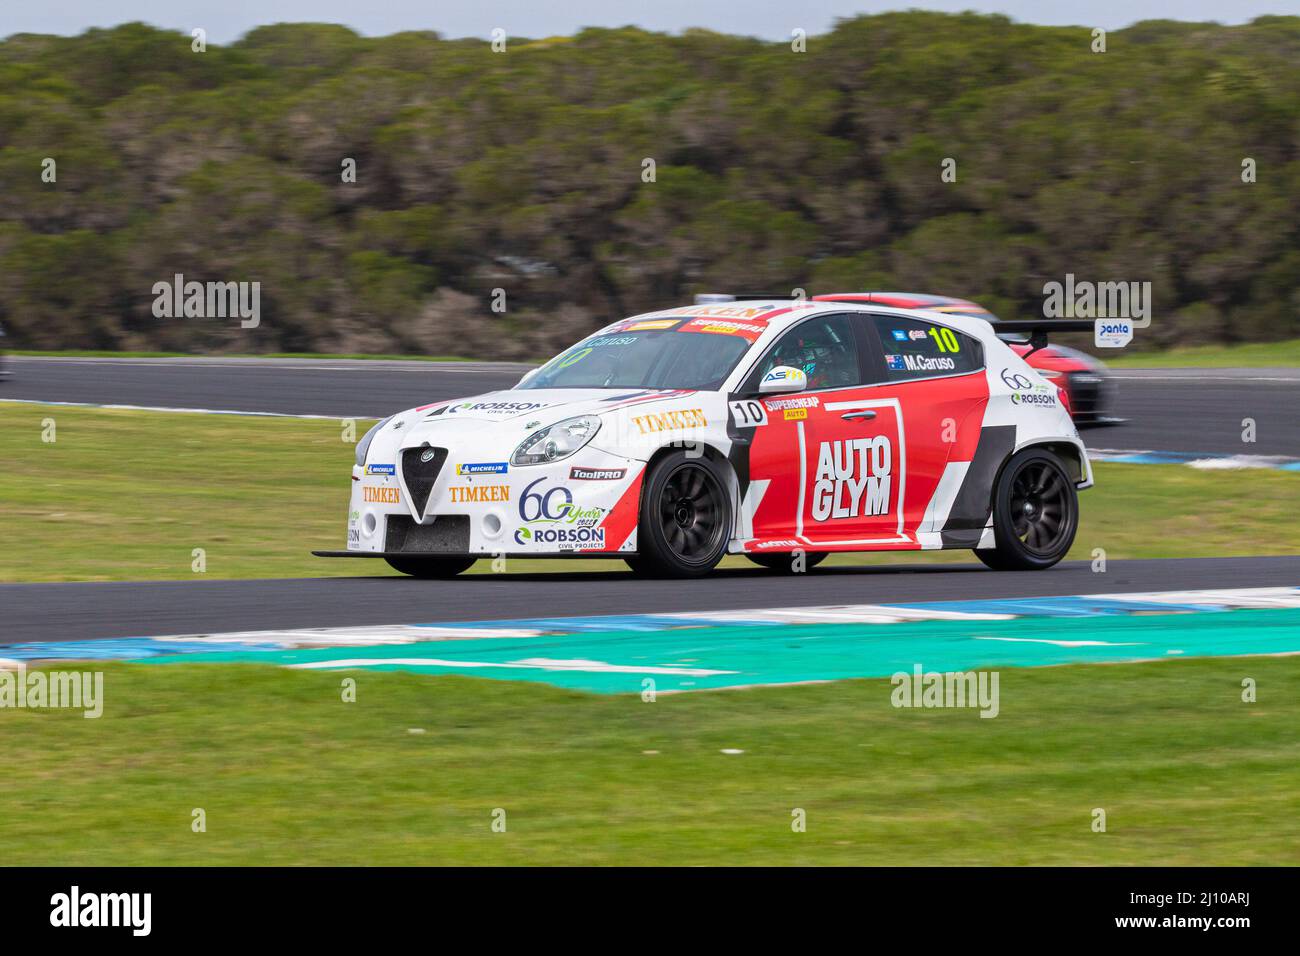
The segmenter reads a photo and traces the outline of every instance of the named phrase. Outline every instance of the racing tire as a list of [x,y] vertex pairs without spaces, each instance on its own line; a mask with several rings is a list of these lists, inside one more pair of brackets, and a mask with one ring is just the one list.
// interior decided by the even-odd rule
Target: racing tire
[[421,579],[442,579],[454,577],[472,566],[477,559],[469,556],[455,557],[412,557],[391,557],[385,559],[392,568],[404,574]]
[[987,566],[996,570],[1041,570],[1053,566],[1065,556],[1073,542],[1078,526],[1078,507],[1077,492],[1060,459],[1049,451],[1039,448],[1028,448],[1014,455],[1002,469],[994,492],[993,511],[994,549],[975,550],[976,556]]
[[728,481],[720,467],[706,457],[688,457],[684,451],[675,451],[661,458],[652,466],[643,487],[638,526],[638,555],[625,559],[635,573],[647,576],[682,578],[703,576],[713,569],[724,555],[732,528],[732,505],[727,491]]
[[[789,553],[778,553],[746,554],[747,558],[754,563],[772,572],[790,574],[797,573],[794,569],[793,552]],[[809,570],[819,564],[828,556],[828,552],[819,552],[811,551],[804,553],[804,570]]]

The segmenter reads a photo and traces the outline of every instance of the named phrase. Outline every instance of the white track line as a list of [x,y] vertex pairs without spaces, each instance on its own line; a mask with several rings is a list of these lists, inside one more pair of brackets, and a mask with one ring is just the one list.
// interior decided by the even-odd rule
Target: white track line
[[371,420],[377,417],[372,415],[327,415],[279,413],[275,412],[171,407],[145,406],[122,404],[106,404],[82,402],[70,402],[27,399],[0,398],[0,403],[40,405],[54,407],[68,407],[197,414],[242,416],[339,421],[354,420]]

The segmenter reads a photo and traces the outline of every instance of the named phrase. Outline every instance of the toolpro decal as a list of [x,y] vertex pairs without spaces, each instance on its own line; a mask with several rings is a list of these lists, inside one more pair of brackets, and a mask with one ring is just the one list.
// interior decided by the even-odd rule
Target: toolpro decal
[[888,514],[890,510],[893,456],[891,443],[885,435],[821,442],[811,498],[812,518],[818,522],[837,519]]
[[574,480],[594,480],[601,481],[622,479],[626,474],[626,469],[621,468],[607,469],[576,467],[570,469],[569,479]]

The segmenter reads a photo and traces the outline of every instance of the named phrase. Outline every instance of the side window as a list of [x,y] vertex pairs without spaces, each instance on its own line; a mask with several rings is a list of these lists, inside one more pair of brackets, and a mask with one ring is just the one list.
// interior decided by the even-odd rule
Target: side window
[[983,367],[982,347],[977,340],[947,327],[922,320],[889,315],[873,315],[872,320],[882,348],[886,381],[898,381],[966,373]]
[[746,380],[743,391],[747,393],[757,392],[758,384],[766,373],[778,365],[792,366],[806,372],[809,390],[849,387],[862,383],[857,343],[850,315],[839,314],[811,318],[786,331],[768,351]]

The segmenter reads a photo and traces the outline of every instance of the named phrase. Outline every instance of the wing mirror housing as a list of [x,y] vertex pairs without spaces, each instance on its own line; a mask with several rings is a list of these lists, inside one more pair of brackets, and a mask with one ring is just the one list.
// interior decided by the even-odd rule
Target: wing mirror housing
[[764,375],[759,384],[759,394],[763,395],[774,394],[784,394],[803,391],[807,388],[807,376],[802,370],[787,366],[778,365],[774,367]]

